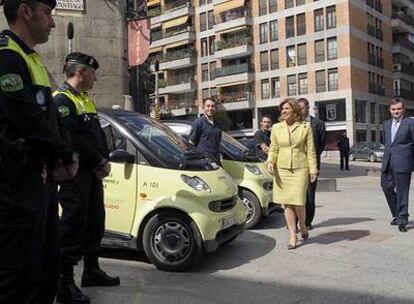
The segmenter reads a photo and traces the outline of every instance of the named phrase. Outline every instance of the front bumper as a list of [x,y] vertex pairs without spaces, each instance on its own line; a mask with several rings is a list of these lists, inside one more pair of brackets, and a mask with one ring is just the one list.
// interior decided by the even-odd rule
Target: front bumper
[[237,236],[241,234],[245,229],[245,224],[240,224],[238,225],[234,225],[226,229],[222,230],[218,232],[215,239],[213,240],[208,240],[204,241],[204,246],[206,251],[208,252],[212,252],[216,250],[219,246]]

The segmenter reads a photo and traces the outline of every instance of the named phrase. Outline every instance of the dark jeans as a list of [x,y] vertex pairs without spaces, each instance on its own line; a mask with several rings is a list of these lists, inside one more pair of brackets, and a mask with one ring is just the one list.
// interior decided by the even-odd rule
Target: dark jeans
[[306,210],[306,226],[310,226],[311,225],[315,215],[315,194],[317,186],[317,180],[313,183],[309,183],[307,191]]
[[343,170],[344,170],[344,167],[347,170],[349,170],[349,152],[344,152],[340,151],[340,169]]
[[60,229],[61,257],[61,273],[68,276],[72,275],[73,266],[77,264],[82,257],[84,257],[85,267],[91,266],[97,266],[97,262],[100,249],[100,245],[103,235],[105,227],[105,214],[103,196],[103,187],[102,180],[97,179],[91,170],[81,166],[76,177],[68,181],[62,183],[59,192],[59,200],[62,207],[62,212]]

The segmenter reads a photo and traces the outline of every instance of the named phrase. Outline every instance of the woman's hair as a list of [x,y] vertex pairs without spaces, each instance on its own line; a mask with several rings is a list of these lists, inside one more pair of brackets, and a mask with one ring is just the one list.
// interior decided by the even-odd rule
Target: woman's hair
[[[303,118],[301,108],[299,102],[294,98],[287,98],[281,102],[279,106],[279,111],[281,112],[283,107],[286,103],[290,105],[292,108],[292,110],[294,117],[295,122],[299,122],[303,121]],[[284,117],[280,116],[279,121],[284,121]]]

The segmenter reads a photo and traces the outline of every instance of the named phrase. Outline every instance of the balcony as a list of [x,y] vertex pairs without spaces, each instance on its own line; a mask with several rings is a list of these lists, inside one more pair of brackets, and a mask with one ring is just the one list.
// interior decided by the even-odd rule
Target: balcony
[[154,24],[159,23],[178,18],[183,16],[190,15],[194,15],[194,8],[189,0],[178,0],[173,2],[167,3],[162,7],[162,14],[156,19],[155,20],[151,19],[151,23]]
[[216,80],[216,85],[221,86],[230,84],[235,83],[239,84],[242,83],[250,83],[253,79],[253,69],[250,64],[244,63],[245,64],[233,65],[220,68],[216,68],[215,72]]
[[414,90],[410,91],[412,90],[399,89],[395,89],[397,90],[394,90],[394,95],[400,97],[407,99],[412,100],[414,99]]
[[192,75],[180,75],[178,76],[171,76],[166,80],[160,80],[159,83],[159,93],[160,95],[167,94],[177,94],[193,92],[195,89],[195,84]]
[[151,37],[152,39],[151,48],[161,47],[170,44],[182,41],[186,41],[188,43],[192,43],[195,39],[195,35],[193,31],[193,28],[189,26],[184,26],[186,27],[180,27],[174,30],[172,30],[165,32],[161,32],[152,33]]
[[196,62],[195,57],[195,52],[192,48],[188,50],[183,50],[171,52],[166,53],[161,59],[160,62],[160,70],[167,70],[180,69],[188,67],[195,65]]
[[399,11],[393,13],[391,23],[392,27],[397,29],[401,32],[413,32],[414,30],[414,18],[410,15],[408,15],[401,11]]
[[242,91],[242,92],[220,93],[217,99],[221,101],[221,105],[227,110],[237,110],[249,108],[253,107],[254,98],[252,97],[254,96],[252,92],[250,92]]
[[227,31],[232,29],[236,29],[244,26],[248,26],[252,25],[252,22],[250,10],[242,9],[229,11],[222,13],[218,16],[215,17],[215,23],[214,28],[215,32]]
[[[407,65],[402,63],[395,63],[397,64],[393,64],[392,69],[394,73],[397,72],[399,72],[413,76],[414,76],[414,66]],[[413,97],[414,99],[414,96]]]
[[[414,43],[409,40],[408,37],[404,37],[398,36],[400,37],[394,37],[393,41],[394,43],[393,49],[394,48],[395,50],[395,47],[400,46],[401,46],[408,49],[412,51],[414,51]],[[393,52],[394,54],[394,51]]]
[[251,37],[245,36],[242,36],[229,39],[225,39],[218,41],[215,53],[215,59],[228,59],[246,56],[250,56],[253,52],[253,48],[251,44]]

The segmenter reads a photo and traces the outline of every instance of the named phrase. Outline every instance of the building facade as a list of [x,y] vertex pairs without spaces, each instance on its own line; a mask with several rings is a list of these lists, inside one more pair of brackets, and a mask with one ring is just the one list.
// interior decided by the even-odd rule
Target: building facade
[[[388,101],[395,94],[410,98],[406,81],[410,81],[409,90],[412,89],[413,74],[400,78],[398,67],[410,66],[409,72],[414,72],[410,65],[414,57],[397,56],[395,21],[391,1],[377,0],[250,0],[152,0],[147,2],[152,32],[151,59],[157,58],[161,61],[159,76],[160,81],[159,100],[163,111],[176,115],[198,113],[202,108],[202,100],[214,96],[232,119],[232,131],[249,135],[255,131],[263,114],[270,113],[276,121],[278,114],[277,105],[286,97],[306,97],[310,100],[311,112],[326,122],[328,140],[327,149],[335,149],[338,136],[346,130],[352,142],[359,141],[381,140],[381,124],[388,116]],[[410,40],[409,32],[414,33],[412,26],[405,25],[401,35],[410,51],[414,48],[414,39]],[[407,0],[395,0],[410,8],[405,10],[406,14],[401,22],[406,23],[414,4]],[[414,103],[409,101],[409,109],[414,108]]]

